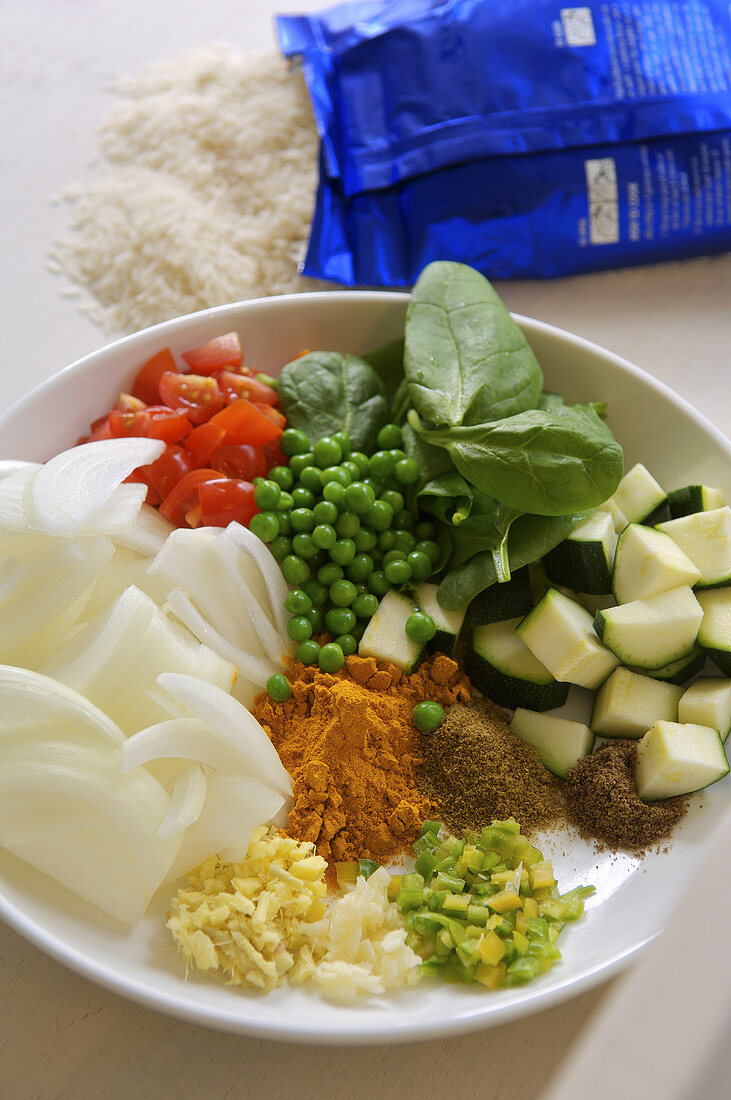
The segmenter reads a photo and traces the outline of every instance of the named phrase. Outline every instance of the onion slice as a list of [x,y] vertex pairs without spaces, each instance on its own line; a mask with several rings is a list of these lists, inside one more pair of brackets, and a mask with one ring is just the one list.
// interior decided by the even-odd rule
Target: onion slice
[[175,779],[170,806],[158,830],[158,836],[164,839],[176,836],[191,826],[200,816],[207,794],[207,779],[199,764],[189,763],[182,768]]
[[234,743],[222,736],[196,718],[173,718],[143,729],[126,740],[122,748],[122,771],[127,772],[136,767],[161,759],[180,759],[207,766],[219,771],[247,774],[248,759],[245,751],[246,745],[240,739]]
[[289,616],[284,606],[284,602],[289,593],[289,587],[283,577],[281,571],[267,546],[247,528],[237,522],[231,522],[225,532],[225,537],[232,541],[253,559],[259,569],[266,586],[278,631],[283,639],[288,639],[287,628]]

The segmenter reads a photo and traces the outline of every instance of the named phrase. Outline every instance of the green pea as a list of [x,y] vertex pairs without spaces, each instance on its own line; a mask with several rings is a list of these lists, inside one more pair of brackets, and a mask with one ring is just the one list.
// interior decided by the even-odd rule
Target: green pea
[[394,585],[402,584],[408,582],[411,578],[412,573],[410,565],[403,559],[391,561],[384,566],[384,572],[387,579]]
[[330,481],[323,485],[322,491],[322,495],[325,501],[333,503],[338,510],[345,505],[345,486],[336,481]]
[[335,643],[328,643],[321,648],[318,658],[318,664],[321,671],[328,673],[334,673],[338,671],[342,668],[344,661],[344,655],[340,646]]
[[401,429],[397,424],[389,423],[383,426],[378,432],[376,441],[378,446],[385,449],[398,448],[402,447],[402,433]]
[[344,575],[343,569],[339,565],[334,562],[328,562],[319,569],[317,575],[318,582],[328,588],[333,583],[337,580],[342,579]]
[[395,527],[412,532],[414,525],[414,520],[412,515],[407,508],[395,513],[394,522]]
[[437,543],[431,540],[423,540],[416,543],[413,550],[426,554],[429,558],[435,568],[441,555],[439,547]]
[[309,595],[302,589],[297,588],[289,592],[284,602],[285,609],[292,614],[299,615],[305,615],[313,608],[313,603]]
[[414,550],[407,555],[406,560],[410,566],[412,571],[412,580],[417,583],[420,583],[428,578],[434,570],[429,556],[420,551]]
[[280,533],[280,529],[278,518],[275,513],[266,511],[255,514],[250,521],[249,528],[260,540],[266,543],[272,542]]
[[281,563],[285,558],[292,553],[292,544],[289,538],[280,535],[269,543],[269,549],[276,561]]
[[290,514],[290,520],[292,528],[295,532],[311,532],[315,525],[314,514],[310,508],[302,507],[296,507]]
[[405,632],[407,637],[411,640],[420,644],[424,644],[432,639],[436,633],[436,626],[433,619],[427,614],[420,611],[416,611],[407,618],[405,625]]
[[328,592],[327,588],[314,578],[304,584],[303,590],[309,597],[313,606],[320,607],[327,602]]
[[334,527],[328,524],[319,524],[312,530],[312,537],[313,541],[318,548],[327,550],[333,547],[338,538]]
[[394,469],[394,474],[398,482],[405,485],[412,485],[418,481],[420,474],[418,462],[414,459],[404,458],[396,462]]
[[421,520],[417,523],[414,529],[414,533],[418,541],[419,540],[433,540],[435,537],[437,532],[436,525],[430,521]]
[[320,524],[333,525],[337,519],[338,513],[337,507],[330,500],[321,500],[316,503],[313,509],[313,513],[316,524]]
[[300,485],[306,489],[314,493],[319,493],[321,487],[320,470],[316,465],[304,467],[299,477]]
[[357,620],[355,625],[350,632],[357,642],[360,641],[365,631],[367,624],[366,620]]
[[399,491],[391,489],[386,489],[381,494],[380,499],[387,502],[393,510],[394,514],[400,513],[404,508],[404,497]]
[[279,515],[280,523],[281,525],[282,513],[291,511],[293,504],[293,498],[290,492],[285,490],[280,492],[279,502],[276,509]]
[[356,464],[359,470],[361,478],[365,477],[369,471],[370,461],[367,455],[361,452],[352,452],[349,459]]
[[371,528],[377,531],[385,531],[391,526],[393,519],[393,510],[389,504],[382,500],[376,500],[369,511],[366,516],[366,521]]
[[286,677],[283,674],[279,673],[269,677],[266,683],[266,689],[270,697],[276,702],[284,702],[291,697],[291,687]]
[[354,611],[349,607],[336,607],[328,610],[325,616],[325,624],[328,630],[335,635],[349,633],[355,625],[356,621],[356,616]]
[[410,531],[402,529],[394,529],[395,543],[395,548],[402,549],[407,553],[413,550],[417,541]]
[[381,568],[383,556],[384,552],[378,547],[374,547],[370,552],[372,557],[374,561],[374,565],[377,570]]
[[356,590],[358,595],[365,593],[369,591],[366,583],[360,582],[355,584]]
[[381,450],[376,452],[371,456],[369,472],[373,476],[386,481],[392,476],[395,464],[395,460],[388,450]]
[[378,569],[370,575],[367,582],[370,592],[380,598],[385,595],[391,586],[383,571]]
[[332,433],[331,438],[339,444],[341,449],[342,457],[345,458],[351,453],[352,447],[352,442],[348,433],[342,430]]
[[309,620],[312,626],[312,633],[315,634],[320,633],[323,627],[324,619],[322,611],[318,608],[313,607],[311,610],[306,613],[306,616]]
[[336,482],[345,488],[351,483],[351,477],[347,470],[341,465],[331,465],[321,470],[321,484],[323,487],[332,482]]
[[354,538],[360,527],[360,519],[354,512],[342,512],[339,516],[335,524],[335,530],[339,536],[347,538]]
[[356,545],[356,549],[358,553],[368,552],[377,546],[378,538],[375,532],[361,526],[353,537]]
[[406,458],[406,454],[402,449],[398,448],[393,448],[390,452],[393,457],[395,462],[401,461]]
[[297,660],[307,666],[317,663],[321,647],[318,643],[312,640],[307,640],[300,643],[297,647],[295,654]]
[[354,584],[350,580],[342,579],[338,579],[331,584],[329,591],[329,596],[331,601],[336,607],[341,608],[350,606],[356,598],[357,592]]
[[352,608],[358,618],[363,618],[367,619],[371,618],[378,608],[379,601],[377,597],[370,593],[364,593],[357,596],[352,606]]
[[341,462],[340,466],[350,474],[351,482],[360,480],[360,470],[356,463],[349,459]]
[[372,487],[360,481],[355,481],[346,488],[346,502],[348,507],[356,514],[364,514],[369,511],[375,500],[375,493]]
[[290,490],[294,482],[294,475],[288,466],[274,466],[269,471],[268,475],[269,479],[275,482],[281,489],[286,491]]
[[338,540],[330,551],[330,555],[333,562],[340,566],[348,565],[353,559],[355,555],[355,544],[353,539],[345,537]]
[[286,456],[294,456],[306,452],[310,450],[310,441],[305,433],[297,429],[288,428],[281,435],[279,441],[279,446],[282,453]]
[[342,449],[338,441],[331,437],[323,437],[314,444],[313,449],[316,465],[322,469],[328,467],[337,466],[341,461],[343,457]]
[[292,542],[292,548],[294,553],[308,562],[317,555],[318,549],[309,533],[301,532],[294,535]]
[[281,569],[284,579],[290,584],[298,586],[303,584],[309,579],[310,573],[310,567],[303,559],[293,554],[285,556],[281,563]]
[[310,638],[313,632],[312,624],[308,618],[304,615],[294,615],[289,620],[287,624],[287,632],[292,639],[297,642],[301,642]]
[[355,654],[357,650],[357,642],[354,636],[350,633],[346,633],[338,636],[334,639],[335,644],[339,645],[345,657]]
[[381,532],[378,536],[378,546],[381,551],[387,552],[394,549],[396,540],[394,531],[389,529]]
[[290,460],[289,467],[295,479],[299,478],[302,471],[308,466],[312,465],[315,460],[311,451],[307,451],[306,453],[294,455]]
[[275,510],[278,508],[281,495],[281,488],[277,483],[270,479],[265,479],[254,489],[254,503],[261,509],[266,511]]
[[372,488],[376,498],[379,498],[384,488],[384,484],[380,479],[372,477],[362,477],[362,483]]
[[414,722],[420,731],[428,733],[432,732],[438,728],[444,720],[444,710],[440,705],[432,701],[423,701],[415,706],[412,713]]
[[312,510],[316,499],[312,491],[302,486],[297,486],[292,491],[293,507],[296,509],[303,508]]
[[361,582],[366,580],[374,570],[374,561],[371,555],[367,554],[357,554],[349,565],[345,569],[346,575],[352,582]]
[[395,561],[405,560],[406,556],[405,552],[401,549],[395,548],[385,553],[382,560],[382,564],[385,571],[386,566]]

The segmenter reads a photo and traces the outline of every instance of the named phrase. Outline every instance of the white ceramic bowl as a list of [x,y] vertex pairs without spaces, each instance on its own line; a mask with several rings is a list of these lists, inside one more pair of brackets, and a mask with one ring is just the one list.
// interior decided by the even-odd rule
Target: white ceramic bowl
[[[39,873],[0,850],[0,917],[43,950],[94,981],[163,1012],[217,1028],[269,1038],[332,1043],[398,1042],[441,1036],[503,1022],[549,1006],[610,976],[661,929],[708,847],[731,798],[731,780],[726,780],[696,796],[668,851],[650,854],[642,862],[625,855],[602,855],[567,831],[541,838],[543,849],[554,860],[562,890],[587,882],[597,887],[581,922],[564,930],[560,943],[564,962],[525,988],[495,992],[428,983],[412,991],[353,1007],[331,1005],[304,989],[286,987],[260,999],[200,978],[184,979],[184,967],[176,956],[163,925],[167,896],[158,896],[143,921],[131,932],[124,931]],[[44,459],[71,444],[92,420],[104,412],[147,357],[167,344],[180,352],[234,328],[240,332],[248,362],[273,373],[305,347],[362,352],[389,341],[401,334],[407,296],[380,292],[330,292],[268,299],[220,307],[168,322],[118,341],[68,367],[0,417],[0,458]],[[720,486],[731,498],[731,445],[712,425],[659,382],[608,351],[545,324],[517,317],[544,368],[546,386],[572,401],[601,400],[607,402],[609,422],[625,449],[627,466],[641,459],[666,489],[697,482]]]

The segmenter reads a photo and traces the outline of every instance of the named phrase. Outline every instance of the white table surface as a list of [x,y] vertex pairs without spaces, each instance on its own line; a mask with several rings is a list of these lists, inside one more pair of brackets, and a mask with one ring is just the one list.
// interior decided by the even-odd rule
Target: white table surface
[[[334,1049],[289,1046],[215,1033],[137,1007],[69,972],[0,925],[0,1098],[199,1097],[371,1097],[453,1093],[462,1098],[537,1098],[580,1042],[583,1028],[607,1001],[611,984],[518,1023],[458,1039],[401,1047]],[[0,0],[0,246],[0,295],[3,335],[1,402],[5,407],[63,366],[104,343],[105,337],[60,294],[64,282],[44,269],[49,242],[64,225],[69,211],[48,203],[67,183],[84,178],[96,145],[96,129],[114,101],[105,88],[115,77],[135,75],[142,66],[208,43],[227,42],[246,52],[272,47],[271,15],[277,10],[306,10],[324,5],[251,0]],[[563,326],[624,355],[674,388],[723,430],[728,432],[731,256],[556,281],[501,284],[498,289],[513,310]]]

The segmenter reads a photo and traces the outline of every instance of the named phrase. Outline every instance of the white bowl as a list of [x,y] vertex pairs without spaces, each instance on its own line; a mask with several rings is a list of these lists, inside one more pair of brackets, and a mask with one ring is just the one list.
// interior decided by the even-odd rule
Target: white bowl
[[[43,950],[90,979],[160,1011],[220,1029],[277,1039],[337,1043],[414,1041],[501,1023],[550,1006],[610,976],[662,928],[711,842],[730,800],[731,779],[694,796],[692,809],[678,828],[669,851],[648,854],[642,862],[627,855],[601,854],[566,830],[540,839],[545,852],[554,862],[562,890],[587,882],[597,887],[581,922],[565,929],[560,942],[564,962],[525,988],[495,992],[428,983],[406,993],[353,1007],[333,1006],[304,989],[285,987],[261,999],[201,978],[184,979],[184,967],[176,956],[163,925],[168,896],[160,894],[139,926],[128,933],[22,862],[0,851],[0,917]],[[408,297],[385,292],[329,292],[269,299],[219,307],[168,322],[118,341],[68,367],[0,417],[0,458],[44,459],[71,444],[110,405],[144,360],[168,343],[178,353],[234,328],[240,332],[248,363],[272,374],[307,346],[362,353],[400,335]],[[603,400],[608,404],[608,420],[625,449],[627,465],[642,460],[666,489],[699,482],[719,486],[731,497],[731,445],[713,426],[661,383],[608,351],[543,323],[517,317],[543,367],[547,386],[572,401]]]

